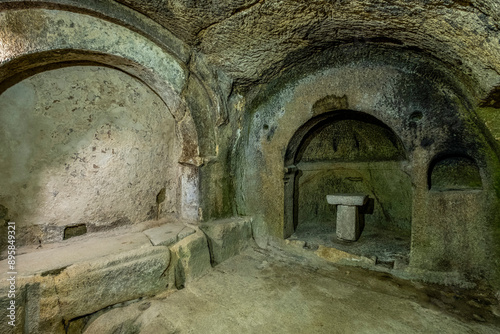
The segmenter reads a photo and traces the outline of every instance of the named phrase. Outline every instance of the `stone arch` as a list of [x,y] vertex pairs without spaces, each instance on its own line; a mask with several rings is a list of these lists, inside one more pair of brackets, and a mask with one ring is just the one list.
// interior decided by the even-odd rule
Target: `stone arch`
[[[46,66],[55,66],[59,63],[78,62],[92,62],[104,64],[121,70],[137,78],[153,89],[164,102],[178,123],[178,134],[182,137],[183,151],[180,162],[184,164],[199,166],[201,162],[199,155],[196,128],[189,110],[180,96],[188,77],[185,65],[174,56],[147,38],[122,26],[107,22],[95,17],[71,12],[40,9],[25,9],[0,12],[0,38],[2,45],[0,52],[0,84],[6,88],[9,82],[17,80],[21,77]],[[17,26],[32,27],[32,30],[22,31],[15,30]]]
[[[401,178],[406,187],[407,193],[411,192],[410,182],[400,169],[399,164],[407,159],[406,151],[401,141],[391,128],[373,116],[365,113],[347,110],[337,110],[328,112],[312,118],[297,130],[290,141],[285,154],[284,199],[284,237],[286,238],[293,234],[299,223],[303,218],[299,211],[300,204],[299,200],[301,189],[299,179],[309,173],[322,173],[327,170],[342,169],[356,171],[356,168],[367,169],[370,179],[373,173],[369,170],[377,170],[376,163],[384,164],[383,168],[393,168]],[[388,220],[395,220],[399,213],[391,212],[391,208],[384,208],[384,201],[378,189],[384,184],[377,184],[375,175],[372,179],[366,182],[373,184],[370,193],[372,200],[372,211],[375,204],[380,212],[380,216]],[[411,225],[411,198],[407,198],[406,204],[409,208],[404,225]],[[322,193],[323,204],[314,209],[316,213],[325,211],[328,206]],[[357,181],[365,183],[367,175],[355,172]],[[337,192],[344,192],[349,186],[339,183]],[[335,135],[339,140],[337,144],[333,143]],[[311,193],[305,196],[312,199]],[[349,145],[355,145],[353,151]],[[409,231],[411,226],[404,226]],[[329,145],[336,146],[333,150]],[[375,145],[369,141],[376,141]],[[336,134],[342,132],[340,136]]]

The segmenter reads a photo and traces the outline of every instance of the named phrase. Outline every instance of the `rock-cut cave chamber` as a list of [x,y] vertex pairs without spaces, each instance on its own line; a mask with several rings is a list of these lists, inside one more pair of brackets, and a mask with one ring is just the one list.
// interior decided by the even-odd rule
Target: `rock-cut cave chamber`
[[[493,0],[390,1],[261,1],[231,0],[216,2],[115,0],[77,2],[69,0],[30,1],[0,0],[0,243],[2,276],[7,273],[10,228],[15,222],[16,272],[16,298],[8,297],[9,282],[0,283],[0,318],[5,319],[12,298],[17,306],[15,333],[83,333],[100,314],[112,314],[113,308],[164,293],[169,294],[202,280],[219,266],[249,249],[272,252],[277,249],[304,259],[305,266],[317,262],[361,268],[414,282],[488,291],[488,306],[500,313],[500,67],[500,6]],[[10,333],[11,327],[2,321],[0,333]]]

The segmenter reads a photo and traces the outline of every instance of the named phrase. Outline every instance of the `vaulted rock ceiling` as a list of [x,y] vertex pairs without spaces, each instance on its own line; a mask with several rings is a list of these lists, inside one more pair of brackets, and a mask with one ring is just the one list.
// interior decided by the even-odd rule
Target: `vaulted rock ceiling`
[[[112,20],[116,20],[132,29],[147,30],[150,35],[164,41],[177,55],[186,60],[195,53],[206,56],[208,63],[225,72],[234,83],[248,86],[275,78],[285,70],[321,52],[343,44],[377,44],[424,54],[438,60],[451,70],[466,76],[477,98],[485,105],[500,104],[497,97],[500,85],[500,3],[496,0],[419,0],[415,1],[397,0],[289,0],[232,0],[210,1],[182,0],[94,0],[82,1],[72,0],[34,1],[10,0],[0,2],[0,10],[28,7],[59,8],[68,8]],[[156,23],[165,28],[184,43],[180,45],[155,26]],[[145,17],[152,19],[155,23],[149,23]]]
[[500,84],[500,36],[499,32],[500,14],[500,3],[495,0],[422,0],[416,1],[394,0],[389,1],[373,0],[335,0],[291,1],[269,0],[252,1],[238,0],[210,1],[176,0],[116,0],[151,18],[168,29],[185,42],[207,56],[208,60],[226,72],[237,82],[249,84],[266,80],[277,75],[284,69],[318,52],[340,44],[353,43],[380,43],[424,53],[440,60],[448,66],[468,75],[476,83],[481,83],[477,93],[484,98],[496,86]]

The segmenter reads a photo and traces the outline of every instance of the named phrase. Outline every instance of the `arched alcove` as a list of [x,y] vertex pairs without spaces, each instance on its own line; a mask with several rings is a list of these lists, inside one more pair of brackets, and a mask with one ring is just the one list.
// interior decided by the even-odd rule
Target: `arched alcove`
[[[286,154],[285,195],[285,237],[292,235],[296,238],[313,243],[336,243],[335,224],[337,207],[327,203],[325,196],[335,194],[365,194],[370,200],[358,210],[364,217],[365,229],[360,240],[352,244],[346,250],[363,255],[377,255],[383,263],[385,255],[388,261],[394,260],[394,255],[408,255],[411,230],[411,216],[412,190],[409,176],[403,171],[402,164],[406,159],[406,153],[402,143],[393,130],[373,116],[364,113],[346,110],[325,113],[310,120],[299,129],[291,140]],[[340,249],[347,245],[332,245]]]
[[90,232],[162,217],[167,213],[179,213],[179,168],[177,162],[181,153],[181,146],[176,135],[175,120],[160,97],[145,84],[126,73],[109,67],[93,65],[63,67],[37,73],[11,86],[0,95],[0,140],[3,144],[0,148],[0,174],[0,204],[8,210],[10,218],[44,241],[62,239],[62,231],[68,226],[85,225]]
[[434,159],[431,163],[428,174],[428,185],[430,190],[435,191],[471,190],[477,190],[482,188],[482,182],[479,168],[476,162],[470,157],[460,154],[447,154],[443,155],[440,155]]
[[[138,32],[141,28],[131,30],[115,21],[106,21],[102,16],[84,15],[78,12],[72,12],[70,7],[60,10],[36,8],[0,12],[0,22],[16,22],[16,25],[7,23],[1,33],[3,45],[0,54],[0,95],[9,94],[9,90],[40,75],[77,66],[88,68],[96,66],[118,73],[138,84],[152,95],[141,104],[151,108],[146,112],[157,110],[149,104],[154,101],[161,107],[160,124],[165,117],[170,118],[174,127],[168,126],[169,138],[175,138],[175,153],[167,153],[168,163],[163,160],[153,164],[151,171],[159,173],[158,184],[148,190],[147,200],[143,197],[145,190],[141,193],[135,193],[137,201],[141,202],[141,209],[135,213],[117,214],[116,206],[110,205],[105,216],[87,223],[94,226],[106,225],[110,227],[130,221],[142,220],[144,216],[142,209],[150,200],[149,191],[155,195],[147,217],[155,216],[154,211],[167,205],[170,185],[175,191],[175,212],[183,218],[197,220],[199,209],[198,168],[202,161],[199,156],[198,135],[191,113],[181,94],[186,85],[186,66],[171,50],[156,39],[148,39],[148,34]],[[24,232],[19,237],[19,244],[60,239],[63,234],[63,222],[52,220],[45,225],[41,220],[25,222],[21,219],[17,222]],[[161,169],[175,166],[175,181],[163,185],[166,173]],[[9,219],[13,219],[15,211],[10,203],[10,207],[4,206]],[[34,206],[35,202],[24,204],[30,209],[25,212],[31,214],[36,210],[43,210]],[[26,196],[31,198],[46,185],[41,184]],[[55,88],[51,93],[66,92],[71,86]],[[152,157],[159,148],[155,143],[148,152]],[[122,95],[117,100],[129,96],[129,91],[118,89]],[[55,165],[55,161],[43,161],[40,166]],[[22,32],[13,28],[18,25],[27,26]],[[94,168],[92,163],[91,173],[102,172],[101,168]],[[69,204],[66,212],[78,211]],[[84,216],[93,209],[90,204],[85,210]],[[133,210],[137,206],[131,205],[125,211]],[[28,192],[22,186],[17,192]],[[91,108],[92,102],[85,106],[78,107]],[[72,219],[71,225],[80,223]],[[127,203],[122,197],[118,202]],[[56,97],[51,101],[62,101]],[[30,120],[19,120],[21,124]],[[45,212],[51,212],[50,205]],[[45,36],[51,35],[50,42]],[[162,129],[153,135],[162,133]],[[83,83],[87,78],[80,78]],[[135,170],[128,167],[131,173]],[[103,35],[102,31],[110,32]],[[129,184],[124,179],[123,184]]]

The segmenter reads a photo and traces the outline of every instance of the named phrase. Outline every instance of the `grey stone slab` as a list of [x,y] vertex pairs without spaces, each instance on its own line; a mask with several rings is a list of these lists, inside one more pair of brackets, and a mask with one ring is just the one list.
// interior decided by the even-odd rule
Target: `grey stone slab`
[[364,194],[335,194],[331,195],[327,195],[327,200],[329,204],[336,205],[361,206],[365,204],[368,198],[368,196]]
[[200,229],[207,235],[209,245],[211,252],[213,266],[216,265],[238,254],[251,245],[253,245],[252,226],[252,219],[248,217],[239,217],[201,223]]
[[185,288],[185,284],[208,273],[211,269],[210,252],[205,234],[198,230],[197,232],[190,235],[176,243],[170,248],[172,262],[169,268],[173,268],[173,272],[175,283],[175,288],[180,289]]
[[195,229],[192,228],[187,226],[183,226],[185,227],[177,234],[177,241],[180,241],[190,235],[195,233],[196,232]]
[[[18,256],[17,258],[16,265],[19,276],[31,276],[37,274],[41,274],[82,262],[91,261],[106,256],[123,253],[128,251],[150,245],[148,238],[139,232],[120,235],[108,236],[105,234],[96,234],[91,238],[75,241],[71,239],[58,243],[44,245],[43,247]],[[0,263],[0,268],[7,268],[7,260],[2,260]]]
[[170,253],[168,247],[154,247],[150,246],[131,250],[125,253],[115,254],[68,267],[54,278],[55,285],[54,290],[57,294],[59,311],[66,319],[71,319],[100,310],[107,306],[148,295],[153,295],[162,291],[169,282],[167,277],[162,276],[170,261]]
[[195,233],[195,230],[181,223],[169,223],[164,225],[150,229],[144,231],[143,233],[150,239],[151,243],[155,246],[168,246],[173,244],[194,233]]

